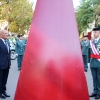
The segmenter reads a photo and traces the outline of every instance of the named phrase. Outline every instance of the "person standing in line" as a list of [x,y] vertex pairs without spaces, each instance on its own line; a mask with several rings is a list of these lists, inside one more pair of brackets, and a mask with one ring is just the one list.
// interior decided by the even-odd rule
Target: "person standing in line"
[[17,37],[18,37],[16,40],[15,50],[18,55],[17,59],[18,69],[19,70],[21,70],[21,67],[24,53],[26,44],[26,42],[23,38],[22,35],[18,35]]
[[100,99],[100,28],[98,27],[94,28],[93,27],[94,39],[90,41],[91,52],[90,67],[92,75],[93,81],[93,93],[89,96],[91,97],[95,97],[95,99]]
[[10,45],[8,41],[7,42],[8,35],[8,31],[4,30],[0,30],[0,98],[5,99],[6,97],[10,97],[11,96],[7,94],[6,91],[6,86],[9,73],[9,70],[11,66],[10,53]]
[[85,35],[81,42],[82,55],[83,59],[84,67],[85,72],[89,71],[88,70],[88,57],[89,47],[90,45],[89,44],[88,35]]

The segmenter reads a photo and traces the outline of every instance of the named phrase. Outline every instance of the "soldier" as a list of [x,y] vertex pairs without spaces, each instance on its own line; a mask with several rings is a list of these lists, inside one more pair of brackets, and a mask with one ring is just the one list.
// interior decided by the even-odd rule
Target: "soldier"
[[94,39],[90,41],[91,50],[91,54],[90,67],[93,79],[93,89],[94,87],[93,92],[90,96],[91,97],[95,97],[95,99],[99,99],[100,97],[100,28],[96,27],[97,28],[93,28],[94,38]]
[[17,37],[19,38],[17,39],[16,40],[15,50],[18,55],[17,59],[18,69],[19,71],[21,68],[21,66],[24,53],[26,44],[26,43],[25,39],[24,41],[22,35],[18,35]]
[[85,35],[81,42],[82,55],[83,56],[84,68],[85,72],[89,71],[88,70],[88,56],[89,48],[89,44],[88,35]]

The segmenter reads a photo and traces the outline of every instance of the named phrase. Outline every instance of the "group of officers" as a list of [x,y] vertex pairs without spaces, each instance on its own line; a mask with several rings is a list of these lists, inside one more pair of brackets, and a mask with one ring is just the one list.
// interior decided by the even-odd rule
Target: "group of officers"
[[93,97],[95,97],[95,99],[100,99],[100,28],[98,27],[94,27],[92,31],[93,31],[93,38],[94,39],[88,40],[88,35],[85,35],[81,41],[82,56],[83,58],[84,67],[84,71],[87,72],[88,70],[88,62],[90,62],[90,68],[93,80],[93,93],[88,96]]

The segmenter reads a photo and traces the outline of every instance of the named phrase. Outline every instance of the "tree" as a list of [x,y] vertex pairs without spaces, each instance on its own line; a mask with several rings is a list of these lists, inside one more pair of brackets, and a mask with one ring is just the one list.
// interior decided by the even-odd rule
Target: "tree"
[[91,5],[91,1],[81,0],[80,5],[77,9],[76,12],[76,17],[78,25],[79,33],[83,32],[84,31],[88,28],[89,28],[89,23],[92,23],[94,18],[94,13],[93,15],[94,10],[93,12],[93,7],[91,7],[92,3]]
[[95,18],[95,26],[100,26],[100,5],[96,5],[94,6]]
[[2,0],[2,6],[0,8],[0,15],[1,13],[0,19],[4,19],[8,21],[9,25],[9,28],[11,32],[14,32],[20,34],[18,33],[24,34],[21,32],[25,32],[24,31],[29,29],[31,22],[33,13],[32,6],[27,0]]
[[100,13],[99,9],[100,5],[99,0],[82,0],[80,1],[80,5],[76,10],[76,17],[79,31],[80,35],[84,30],[85,32],[87,28],[90,28],[90,24],[94,22],[95,20],[95,26],[98,26],[99,19],[98,21]]

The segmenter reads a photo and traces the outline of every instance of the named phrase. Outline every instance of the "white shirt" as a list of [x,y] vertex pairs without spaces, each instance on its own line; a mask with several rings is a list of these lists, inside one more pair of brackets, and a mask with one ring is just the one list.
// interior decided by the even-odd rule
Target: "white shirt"
[[96,38],[98,39],[94,39],[95,41],[95,43],[97,43],[100,37]]
[[4,43],[5,45],[5,40],[1,38],[0,38]]
[[87,43],[88,40],[83,41],[86,43]]

